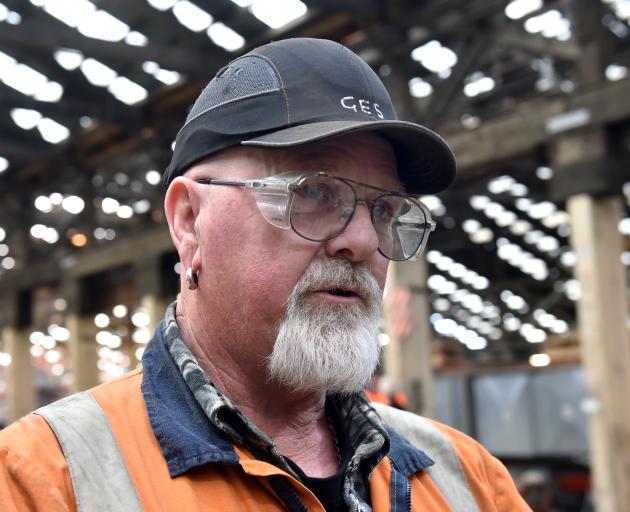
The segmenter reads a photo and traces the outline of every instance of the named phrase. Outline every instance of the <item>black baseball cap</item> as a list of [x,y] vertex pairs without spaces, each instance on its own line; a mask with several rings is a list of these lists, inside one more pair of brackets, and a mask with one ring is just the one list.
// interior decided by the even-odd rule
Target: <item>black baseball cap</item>
[[454,155],[444,140],[430,129],[415,123],[398,120],[388,92],[375,72],[356,54],[341,44],[328,40],[308,38],[295,38],[276,41],[257,48],[234,60],[221,69],[200,94],[190,111],[184,125],[177,135],[172,159],[163,176],[163,181],[166,186],[194,164],[221,150],[239,145],[272,148],[287,148],[351,133],[367,131],[376,132],[385,138],[395,149],[399,177],[408,193],[436,193],[448,187],[454,179],[456,167]]

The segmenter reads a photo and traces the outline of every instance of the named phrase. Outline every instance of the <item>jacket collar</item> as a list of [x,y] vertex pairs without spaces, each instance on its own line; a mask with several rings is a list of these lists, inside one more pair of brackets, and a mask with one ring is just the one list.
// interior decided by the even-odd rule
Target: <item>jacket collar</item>
[[[165,323],[161,322],[142,357],[143,377],[141,388],[153,430],[167,464],[171,477],[175,477],[193,468],[212,462],[231,464],[238,464],[238,457],[229,438],[216,426],[210,420],[185,381],[165,342]],[[398,470],[407,477],[435,463],[424,453],[415,447],[391,428],[386,426],[389,442],[389,456]],[[353,408],[364,401],[367,406],[367,399],[361,395],[353,400]],[[370,406],[368,414],[377,414]],[[348,403],[349,397],[339,401]]]
[[163,322],[156,329],[154,337],[148,345],[142,357],[143,370],[142,391],[153,430],[167,464],[171,477],[175,477],[195,467],[212,462],[218,462],[230,464],[238,464],[238,458],[231,443],[219,429],[212,424],[200,406],[182,377],[164,342]]

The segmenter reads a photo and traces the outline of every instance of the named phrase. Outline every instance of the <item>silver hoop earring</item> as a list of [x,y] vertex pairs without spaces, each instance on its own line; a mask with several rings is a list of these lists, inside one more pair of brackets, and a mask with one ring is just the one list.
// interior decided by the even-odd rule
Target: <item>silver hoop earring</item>
[[186,283],[189,290],[196,290],[198,287],[198,273],[194,271],[193,271],[192,267],[191,267],[187,269],[186,274]]

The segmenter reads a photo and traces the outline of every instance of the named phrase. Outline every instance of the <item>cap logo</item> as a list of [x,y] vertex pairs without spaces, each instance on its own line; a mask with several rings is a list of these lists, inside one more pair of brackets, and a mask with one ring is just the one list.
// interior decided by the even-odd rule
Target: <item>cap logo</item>
[[380,105],[363,98],[356,98],[353,96],[346,96],[341,98],[340,102],[343,107],[357,112],[361,111],[363,113],[370,115],[376,115],[379,119],[384,119],[384,116],[380,109]]

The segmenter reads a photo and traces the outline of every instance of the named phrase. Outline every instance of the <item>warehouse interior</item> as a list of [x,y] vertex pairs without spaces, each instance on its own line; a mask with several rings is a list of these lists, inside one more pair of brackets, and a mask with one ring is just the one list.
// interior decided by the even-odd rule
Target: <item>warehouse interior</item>
[[624,0],[259,0],[0,0],[0,421],[6,425],[39,406],[121,375],[137,366],[166,305],[177,297],[181,269],[164,218],[161,176],[170,159],[174,139],[190,107],[208,80],[228,61],[267,41],[293,37],[321,37],[341,42],[356,52],[379,74],[389,90],[400,118],[423,124],[441,134],[456,154],[459,175],[448,191],[423,198],[437,224],[421,261],[394,264],[387,283],[381,341],[385,352],[379,392],[404,392],[406,407],[470,433],[506,464],[534,510],[630,512],[630,410],[627,399],[630,381],[630,1]]

